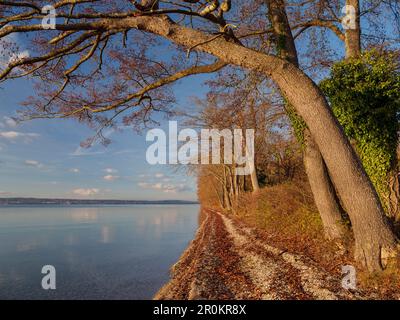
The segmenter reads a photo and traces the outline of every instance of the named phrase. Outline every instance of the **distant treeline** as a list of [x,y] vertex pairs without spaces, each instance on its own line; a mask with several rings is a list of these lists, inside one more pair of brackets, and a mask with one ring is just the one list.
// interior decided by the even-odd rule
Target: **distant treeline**
[[175,200],[160,200],[156,201],[150,200],[102,200],[90,199],[92,200],[84,199],[60,199],[38,198],[0,198],[0,205],[142,205],[165,204],[172,204],[176,205],[185,204],[196,204],[199,203],[195,201]]

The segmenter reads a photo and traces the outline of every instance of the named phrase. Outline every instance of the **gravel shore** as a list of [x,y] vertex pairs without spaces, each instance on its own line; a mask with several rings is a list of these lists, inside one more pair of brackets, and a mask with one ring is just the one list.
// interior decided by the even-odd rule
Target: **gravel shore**
[[208,299],[217,300],[230,299],[234,300],[249,299],[277,300],[308,299],[330,300],[343,299],[358,299],[362,298],[359,293],[350,292],[342,288],[340,277],[325,270],[308,257],[283,250],[270,245],[263,240],[258,238],[254,229],[244,225],[226,215],[213,210],[204,210],[205,218],[200,226],[194,239],[178,261],[171,269],[171,280],[155,295],[154,299],[175,299],[179,300],[194,299]]

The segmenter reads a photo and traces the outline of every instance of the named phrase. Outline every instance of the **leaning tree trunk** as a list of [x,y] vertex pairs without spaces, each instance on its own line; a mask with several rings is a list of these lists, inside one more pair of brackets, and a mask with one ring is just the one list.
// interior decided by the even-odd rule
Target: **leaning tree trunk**
[[[228,63],[265,74],[273,80],[307,125],[324,159],[332,179],[352,223],[356,244],[356,258],[370,270],[382,270],[381,258],[394,251],[396,247],[397,240],[386,219],[380,200],[357,155],[351,146],[340,125],[334,116],[324,96],[318,87],[307,75],[294,65],[287,61],[274,56],[252,50],[223,37],[212,35],[174,23],[168,16],[147,16],[143,15],[119,19],[108,19],[86,24],[87,28],[95,30],[120,30],[133,28],[159,35],[181,46],[210,54]],[[67,28],[73,29],[73,25]]]
[[325,235],[328,239],[341,239],[345,232],[345,227],[343,223],[343,219],[341,213],[341,209],[333,186],[321,154],[313,139],[306,132],[305,141],[304,159],[304,164],[308,179],[314,198],[318,210],[320,214],[324,229]]
[[[345,229],[342,223],[341,208],[325,164],[321,154],[308,129],[303,131],[304,137],[304,147],[303,160],[307,176],[316,205],[320,214],[324,229],[326,238],[333,240],[340,239],[344,236]],[[284,0],[265,0],[268,10],[269,17],[277,40],[277,50],[280,57],[289,61],[299,67],[297,51],[286,12],[286,6]]]
[[283,64],[276,69],[271,71],[271,77],[275,80],[299,114],[307,124],[311,133],[321,152],[342,201],[349,215],[352,225],[356,243],[355,251],[357,260],[364,264],[370,270],[382,270],[381,261],[395,250],[396,238],[387,221],[379,198],[358,157],[353,149],[319,89],[306,75],[292,65]]

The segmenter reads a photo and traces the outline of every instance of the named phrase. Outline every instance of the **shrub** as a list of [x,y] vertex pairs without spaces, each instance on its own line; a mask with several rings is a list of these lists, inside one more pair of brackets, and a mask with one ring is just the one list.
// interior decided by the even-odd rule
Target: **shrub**
[[384,53],[373,50],[365,53],[360,57],[347,60],[338,63],[333,66],[330,77],[321,82],[320,87],[327,96],[333,111],[338,120],[344,128],[346,134],[353,143],[360,157],[366,171],[382,199],[386,200],[388,192],[388,176],[390,172],[397,164],[396,152],[398,141],[400,102],[400,78],[398,56],[393,53]]

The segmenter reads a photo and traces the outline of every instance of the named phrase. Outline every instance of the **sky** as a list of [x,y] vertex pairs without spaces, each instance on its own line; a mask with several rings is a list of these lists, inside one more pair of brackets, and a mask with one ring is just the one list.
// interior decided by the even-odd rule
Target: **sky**
[[[170,165],[149,165],[146,160],[146,150],[153,142],[146,142],[146,131],[139,135],[129,128],[116,132],[108,131],[109,137],[113,142],[107,146],[97,144],[87,149],[80,147],[80,143],[93,134],[91,129],[71,119],[47,119],[33,120],[21,123],[15,123],[12,118],[21,107],[20,103],[34,93],[28,80],[19,79],[2,85],[0,89],[0,197],[46,197],[51,198],[160,200],[167,199],[196,200],[196,190],[195,177],[188,174],[184,168]],[[200,97],[206,93],[206,87],[202,85],[207,76],[194,76],[178,83],[175,92],[179,98],[177,107],[184,108],[189,105],[192,97],[196,95]],[[162,128],[167,126],[166,119],[161,124]],[[183,129],[178,122],[178,129]]]
[[[37,120],[16,124],[11,118],[16,115],[16,111],[22,108],[19,104],[34,93],[28,80],[19,79],[0,85],[0,197],[32,197],[67,198],[156,200],[169,199],[196,200],[195,177],[188,175],[186,171],[169,165],[149,165],[146,160],[146,149],[152,143],[145,140],[146,132],[139,135],[129,128],[118,132],[108,132],[112,143],[106,147],[100,144],[95,145],[88,149],[81,148],[80,143],[94,134],[92,130],[73,120]],[[182,80],[175,87],[175,93],[178,100],[177,109],[191,108],[192,97],[196,96],[200,98],[206,94],[207,87],[202,84],[211,76],[199,75]],[[337,50],[338,55],[343,55],[343,45],[333,35],[329,35],[330,45]],[[297,41],[298,50],[304,54],[302,58],[307,63],[307,51],[301,41]],[[165,128],[167,124],[165,119],[160,125]],[[0,57],[0,63],[4,63],[4,57]],[[22,50],[21,55],[29,54]],[[385,27],[391,29],[388,22]],[[178,122],[179,129],[183,129]]]

